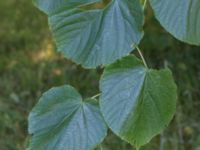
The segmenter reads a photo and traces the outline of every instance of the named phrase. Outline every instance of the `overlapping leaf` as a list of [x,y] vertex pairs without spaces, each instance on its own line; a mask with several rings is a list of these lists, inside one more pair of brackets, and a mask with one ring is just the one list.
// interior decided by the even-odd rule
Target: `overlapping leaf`
[[61,51],[67,58],[71,59],[77,63],[82,65],[87,68],[93,68],[99,65],[109,64],[113,62],[117,59],[128,54],[128,53],[132,51],[131,45],[139,43],[143,35],[142,27],[143,25],[143,12],[139,0],[94,0],[34,0],[35,4],[39,8],[47,14],[49,18],[49,23],[56,41],[58,47],[58,51]]
[[180,40],[191,44],[200,45],[200,0],[150,0],[152,6],[155,13],[156,17],[167,31],[168,31],[172,34],[178,39]]
[[33,135],[31,142],[29,146],[29,150],[90,150],[102,141],[106,135],[107,128],[101,115],[98,104],[93,100],[82,101],[80,94],[71,86],[63,86],[61,87],[53,88],[44,94],[41,98],[39,102],[34,108],[30,114],[29,119],[29,133]]
[[150,141],[151,138],[161,132],[168,124],[172,118],[174,114],[176,105],[176,86],[173,80],[172,74],[169,69],[165,69],[158,71],[150,69],[145,68],[141,62],[137,58],[132,56],[128,56],[106,68],[102,77],[100,81],[100,89],[102,93],[100,100],[100,107],[106,122],[111,129],[119,136],[123,139],[133,144],[138,148],[143,145]]

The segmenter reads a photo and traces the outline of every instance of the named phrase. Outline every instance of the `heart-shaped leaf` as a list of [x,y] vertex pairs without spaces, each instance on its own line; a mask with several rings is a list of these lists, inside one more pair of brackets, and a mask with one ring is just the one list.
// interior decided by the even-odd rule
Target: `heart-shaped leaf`
[[180,40],[191,44],[200,45],[200,0],[150,0],[153,9],[155,13],[157,19],[159,20],[163,27],[178,39]]
[[100,107],[106,122],[111,129],[115,133],[124,140],[125,140],[134,145],[138,148],[143,145],[150,141],[152,137],[153,137],[162,131],[169,123],[173,116],[175,112],[177,95],[176,90],[176,86],[173,80],[172,74],[169,69],[165,69],[158,71],[150,69],[145,68],[140,60],[132,56],[128,56],[107,67],[100,81],[100,89],[102,93],[100,100]]
[[58,51],[61,51],[67,58],[71,59],[77,63],[82,65],[87,68],[94,68],[99,65],[103,65],[112,63],[117,59],[122,57],[126,55],[134,49],[130,45],[138,44],[143,36],[143,32],[142,28],[144,20],[143,13],[139,0],[94,0],[34,0],[35,4],[39,8],[47,14],[49,18],[49,23],[54,36],[58,47]]
[[38,103],[31,112],[29,116],[29,133],[33,135],[29,146],[29,150],[90,150],[100,143],[101,143],[105,136],[106,136],[107,128],[100,112],[98,104],[93,100],[89,100],[83,101],[80,95],[73,87],[69,86],[63,86],[61,87],[53,88],[45,93],[40,99]]

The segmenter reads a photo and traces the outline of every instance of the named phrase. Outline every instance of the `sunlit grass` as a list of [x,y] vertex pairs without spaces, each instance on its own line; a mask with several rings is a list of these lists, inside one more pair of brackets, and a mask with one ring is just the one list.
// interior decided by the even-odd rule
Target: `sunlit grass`
[[50,61],[55,60],[56,57],[57,59],[57,53],[55,53],[55,48],[51,40],[48,39],[44,40],[44,41],[41,46],[41,49],[36,51],[31,52],[31,59],[34,63],[38,63],[44,61]]

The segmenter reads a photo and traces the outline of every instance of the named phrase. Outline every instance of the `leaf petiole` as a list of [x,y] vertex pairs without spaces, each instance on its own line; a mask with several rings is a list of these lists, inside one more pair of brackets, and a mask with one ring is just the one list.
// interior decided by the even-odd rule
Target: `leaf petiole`
[[141,51],[139,47],[136,45],[135,47],[137,50],[142,60],[145,67],[148,68],[148,66]]
[[144,0],[143,9],[144,11],[145,9],[147,4],[147,0]]
[[91,99],[95,99],[101,95],[100,93],[97,94],[91,97]]

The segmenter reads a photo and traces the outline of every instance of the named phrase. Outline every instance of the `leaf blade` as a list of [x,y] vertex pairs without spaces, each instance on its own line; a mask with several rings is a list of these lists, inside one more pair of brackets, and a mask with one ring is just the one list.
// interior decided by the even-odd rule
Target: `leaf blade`
[[35,149],[41,150],[45,149],[52,150],[56,149],[59,150],[67,149],[72,150],[80,150],[78,149],[90,150],[100,143],[106,135],[107,128],[101,115],[97,102],[91,101],[91,100],[83,102],[80,95],[73,87],[69,86],[64,86],[60,87],[54,88],[45,93],[41,98],[38,104],[34,107],[33,111],[29,114],[29,133],[33,135],[29,148],[30,150]]
[[[60,1],[54,1],[48,0],[50,6],[48,8],[45,4],[43,0],[36,0],[37,7],[41,9],[47,13],[49,17],[49,21],[50,27],[55,38],[59,52],[63,53],[65,57],[72,60],[78,64],[80,64],[86,68],[94,68],[100,65],[104,65],[109,64],[131,52],[133,49],[130,45],[138,44],[143,36],[143,32],[142,27],[144,23],[144,15],[139,0],[113,0],[108,3],[101,9],[81,9],[82,4],[94,3],[98,1],[92,0],[87,0],[83,1],[79,0],[76,0],[76,3],[72,1],[67,1],[61,0],[60,4],[57,3]],[[55,9],[49,12],[49,8],[54,8]]]
[[169,32],[176,38],[184,42],[195,45],[200,45],[200,10],[200,1],[198,0],[189,0],[191,1],[183,0],[182,1],[176,0],[150,0],[150,3],[154,11],[156,17],[163,27]]
[[176,86],[173,80],[171,72],[167,69],[159,71],[152,70],[146,69],[143,65],[142,67],[142,62],[135,57],[129,56],[109,66],[105,71],[100,81],[100,89],[102,93],[100,100],[100,108],[105,119],[105,120],[112,131],[124,140],[134,145],[138,148],[143,145],[149,142],[154,136],[158,134],[168,125],[174,114],[176,105]]

